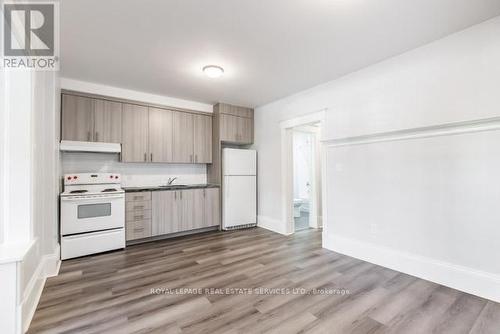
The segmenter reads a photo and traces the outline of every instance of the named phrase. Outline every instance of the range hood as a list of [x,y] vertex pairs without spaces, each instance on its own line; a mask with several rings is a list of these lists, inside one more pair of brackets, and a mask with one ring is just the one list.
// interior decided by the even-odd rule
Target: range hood
[[121,144],[117,143],[90,142],[78,141],[72,141],[62,140],[60,143],[60,151],[73,152],[86,152],[109,153],[121,153]]

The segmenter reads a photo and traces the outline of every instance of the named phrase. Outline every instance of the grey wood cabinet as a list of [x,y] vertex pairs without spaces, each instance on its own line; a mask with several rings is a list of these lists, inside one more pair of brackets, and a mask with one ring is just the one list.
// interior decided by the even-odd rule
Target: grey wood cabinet
[[226,114],[220,114],[220,141],[225,142],[239,144],[253,144],[253,119],[244,117],[237,116]]
[[220,214],[220,192],[218,188],[209,188],[203,189],[204,195],[204,214],[203,227],[219,226],[221,221]]
[[213,113],[212,156],[212,163],[207,166],[207,178],[209,182],[219,184],[222,182],[222,150],[225,145],[251,145],[254,140],[254,110],[250,108],[231,105],[222,103],[214,104]]
[[212,117],[203,115],[193,115],[194,132],[193,145],[193,154],[195,163],[212,163]]
[[123,162],[145,162],[149,161],[149,117],[148,108],[143,106],[128,104],[123,104],[122,125],[122,153],[121,157]]
[[143,192],[139,193],[126,193],[126,211],[125,216],[126,222],[125,226],[126,234],[126,241],[146,238],[152,236],[151,202],[151,192]]
[[173,162],[180,163],[194,163],[193,148],[194,132],[193,115],[188,113],[178,112],[174,112],[173,117]]
[[94,99],[93,101],[94,105],[94,126],[93,141],[98,142],[117,143],[121,143],[122,139],[122,103],[110,101]]
[[165,108],[143,105],[132,101],[128,103],[124,100],[115,100],[96,95],[68,91],[62,93],[62,119],[61,136],[63,140],[122,143],[122,151],[121,158],[122,162],[188,163],[212,163],[212,115],[205,114],[193,111],[171,110]]
[[93,102],[91,98],[62,94],[62,128],[61,138],[62,140],[81,141],[92,141],[94,128],[94,123]]
[[178,195],[178,191],[156,191],[152,193],[152,235],[155,236],[173,233],[181,231],[182,215],[182,209],[180,200],[177,200]]
[[173,162],[173,114],[175,113],[169,110],[154,108],[149,108],[149,162],[161,162],[166,163]]
[[120,143],[122,138],[122,104],[118,102],[109,101],[74,95],[63,94],[62,101],[62,140],[69,140],[78,141],[101,142]]
[[181,231],[187,231],[192,230],[196,228],[195,219],[195,211],[201,210],[195,206],[195,194],[200,191],[197,189],[190,189],[188,190],[183,190],[178,192],[180,196],[179,202],[181,202],[182,214],[180,226],[181,226]]
[[156,191],[152,192],[152,226],[151,230],[153,236],[189,231],[208,227],[219,226],[220,222],[219,188],[209,188],[207,189],[196,189]]

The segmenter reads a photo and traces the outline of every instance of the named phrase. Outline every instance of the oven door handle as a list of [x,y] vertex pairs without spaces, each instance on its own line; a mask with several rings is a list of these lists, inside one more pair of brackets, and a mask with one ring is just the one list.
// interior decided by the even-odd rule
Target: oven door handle
[[120,199],[124,198],[124,195],[122,194],[120,195],[116,195],[93,197],[76,197],[78,196],[70,197],[61,197],[61,201],[73,201],[73,202],[89,200],[101,200],[116,199]]

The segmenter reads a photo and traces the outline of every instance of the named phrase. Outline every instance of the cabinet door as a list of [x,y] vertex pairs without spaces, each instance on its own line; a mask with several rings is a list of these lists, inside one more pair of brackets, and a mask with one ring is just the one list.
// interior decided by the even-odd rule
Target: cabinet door
[[237,137],[238,133],[238,118],[240,117],[224,114],[220,114],[220,140],[224,142],[236,142],[238,141]]
[[128,104],[123,104],[122,121],[122,162],[146,162],[149,160],[148,153],[148,108],[146,107]]
[[149,153],[150,155],[149,160],[152,162],[173,162],[173,112],[168,110],[153,108],[149,108]]
[[212,163],[212,117],[203,115],[193,115],[194,131],[194,147],[193,151],[195,163]]
[[204,189],[205,195],[204,193],[205,205],[205,227],[220,226],[220,197],[218,188],[208,188]]
[[253,143],[253,120],[249,118],[247,118],[239,117],[238,122],[237,138],[239,143],[245,144],[249,144]]
[[181,231],[187,231],[195,229],[195,210],[199,210],[195,206],[195,197],[196,189],[185,190],[179,191],[180,195],[182,214]]
[[122,137],[122,103],[116,102],[94,99],[94,142],[121,143]]
[[188,113],[180,112],[173,112],[173,162],[182,163],[194,163],[193,154],[193,130],[193,115]]
[[156,191],[152,193],[152,235],[154,236],[178,232],[182,230],[182,222],[181,201],[179,191]]
[[206,200],[205,195],[205,189],[195,189],[193,192],[194,202],[193,206],[194,216],[193,220],[194,224],[193,229],[197,229],[206,227],[207,222],[205,212]]
[[93,123],[94,125],[93,116],[93,106],[92,99],[84,97],[63,94],[62,99],[62,140],[83,141],[93,141]]

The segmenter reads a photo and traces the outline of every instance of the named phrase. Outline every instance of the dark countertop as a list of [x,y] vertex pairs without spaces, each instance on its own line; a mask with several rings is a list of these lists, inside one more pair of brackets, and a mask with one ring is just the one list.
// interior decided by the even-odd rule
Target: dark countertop
[[219,188],[220,186],[221,185],[213,184],[190,184],[188,185],[174,185],[166,187],[155,186],[135,187],[123,187],[121,188],[125,190],[125,192],[132,192],[153,191],[162,191],[175,190],[192,189],[215,188]]

